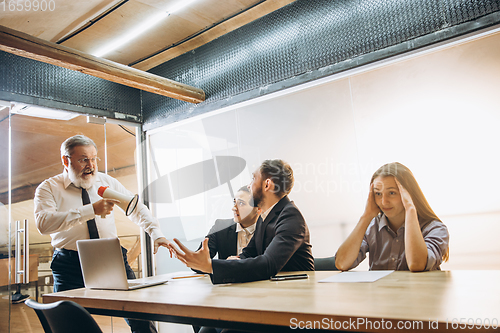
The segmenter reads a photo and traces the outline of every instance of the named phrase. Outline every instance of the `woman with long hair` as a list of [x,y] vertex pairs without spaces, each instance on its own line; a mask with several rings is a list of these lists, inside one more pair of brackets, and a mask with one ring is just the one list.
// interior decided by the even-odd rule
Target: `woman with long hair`
[[382,166],[372,175],[369,194],[364,213],[354,229],[338,250],[336,256],[336,267],[343,271],[354,268],[366,258],[366,252],[369,252],[369,270],[409,270],[414,272],[423,271],[439,270],[442,262],[448,260],[448,248],[449,235],[447,229],[431,208],[411,171],[404,165],[394,162]]

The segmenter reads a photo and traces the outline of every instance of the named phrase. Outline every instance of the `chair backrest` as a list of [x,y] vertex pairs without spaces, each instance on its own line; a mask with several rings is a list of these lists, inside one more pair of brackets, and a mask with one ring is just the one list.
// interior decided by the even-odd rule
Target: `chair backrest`
[[314,263],[316,272],[317,271],[338,271],[338,270],[335,265],[335,256],[331,256],[333,257],[319,258],[314,258]]
[[34,309],[39,318],[45,333],[103,333],[93,318],[83,307],[76,303],[69,301],[60,301],[48,304],[42,304],[29,299],[24,303]]

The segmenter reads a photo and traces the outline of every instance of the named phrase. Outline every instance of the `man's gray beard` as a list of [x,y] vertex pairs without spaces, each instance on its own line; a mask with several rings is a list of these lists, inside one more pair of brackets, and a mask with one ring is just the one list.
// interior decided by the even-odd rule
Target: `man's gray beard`
[[68,167],[68,174],[69,178],[76,187],[88,189],[92,187],[95,183],[97,170],[94,171],[94,175],[88,179],[84,179],[79,175],[77,174],[73,168],[74,167],[70,167],[69,169]]

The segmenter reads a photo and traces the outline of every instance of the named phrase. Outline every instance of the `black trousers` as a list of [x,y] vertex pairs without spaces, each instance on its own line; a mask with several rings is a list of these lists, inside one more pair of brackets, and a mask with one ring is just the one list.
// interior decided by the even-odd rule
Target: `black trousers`
[[[83,288],[84,284],[80,263],[77,251],[61,249],[59,250],[55,250],[52,259],[51,267],[54,280],[54,292],[58,292],[72,289]],[[148,321],[133,319],[125,319],[130,327],[133,333],[157,333],[156,329],[152,322]],[[127,250],[122,247],[122,252],[127,275],[127,279],[136,279],[135,275],[128,263],[127,256]]]

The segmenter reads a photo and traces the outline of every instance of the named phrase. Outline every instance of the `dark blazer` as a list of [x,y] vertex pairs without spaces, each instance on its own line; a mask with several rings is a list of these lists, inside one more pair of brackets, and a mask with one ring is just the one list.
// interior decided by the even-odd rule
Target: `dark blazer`
[[[237,255],[237,241],[236,224],[233,219],[217,219],[206,237],[209,238],[208,244],[210,251],[210,257],[213,258],[217,253],[219,259],[226,259],[230,256],[234,256]],[[200,245],[199,250],[201,247],[201,243]]]
[[224,260],[212,259],[213,273],[210,278],[214,284],[241,282],[247,282],[267,279],[281,271],[314,271],[314,260],[312,254],[308,227],[302,215],[296,206],[285,196],[276,204],[264,221],[259,217],[254,235],[247,246],[240,255],[241,260]]

